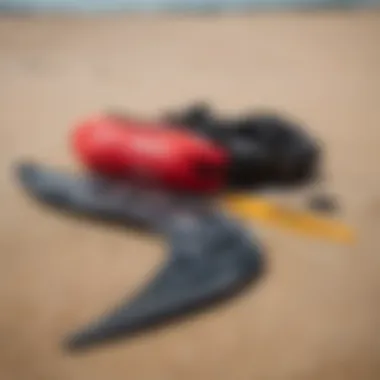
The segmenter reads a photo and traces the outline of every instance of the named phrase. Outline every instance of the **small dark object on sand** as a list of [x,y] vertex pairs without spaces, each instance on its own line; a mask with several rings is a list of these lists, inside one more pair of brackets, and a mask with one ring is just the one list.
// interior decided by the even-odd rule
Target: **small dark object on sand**
[[309,201],[309,208],[316,211],[329,213],[336,212],[338,209],[338,205],[337,200],[333,197],[327,194],[318,194],[313,196],[312,196],[310,200]]

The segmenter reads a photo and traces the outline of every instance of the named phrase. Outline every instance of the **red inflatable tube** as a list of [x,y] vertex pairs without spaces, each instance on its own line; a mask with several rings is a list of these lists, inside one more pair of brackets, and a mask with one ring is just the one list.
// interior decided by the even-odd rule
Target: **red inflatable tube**
[[99,116],[84,121],[75,126],[72,136],[71,143],[76,156],[86,168],[103,176],[120,178],[154,184],[176,190],[206,192],[219,190],[225,186],[228,161],[228,156],[226,151],[212,142],[197,136],[188,131],[147,122],[123,119],[110,116]]

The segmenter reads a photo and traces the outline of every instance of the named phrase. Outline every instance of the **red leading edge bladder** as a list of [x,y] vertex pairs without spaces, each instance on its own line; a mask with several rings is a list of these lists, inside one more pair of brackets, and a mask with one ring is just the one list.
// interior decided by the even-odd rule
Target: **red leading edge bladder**
[[227,153],[223,148],[184,129],[168,127],[163,124],[155,124],[144,121],[139,121],[110,116],[99,116],[88,119],[76,125],[72,134],[71,144],[77,157],[86,168],[103,176],[130,179],[162,186],[175,190],[199,191],[203,192],[216,191],[224,187],[226,180],[228,161]]

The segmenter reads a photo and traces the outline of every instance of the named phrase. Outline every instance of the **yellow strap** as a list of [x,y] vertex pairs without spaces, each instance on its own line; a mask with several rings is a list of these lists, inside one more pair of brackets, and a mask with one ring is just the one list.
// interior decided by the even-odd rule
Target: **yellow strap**
[[320,216],[315,213],[301,210],[297,210],[286,207],[258,197],[250,196],[228,196],[222,200],[227,209],[245,219],[255,219],[262,222],[296,231],[303,234],[321,238],[346,244],[351,244],[355,242],[355,235],[352,229],[340,222],[336,220]]

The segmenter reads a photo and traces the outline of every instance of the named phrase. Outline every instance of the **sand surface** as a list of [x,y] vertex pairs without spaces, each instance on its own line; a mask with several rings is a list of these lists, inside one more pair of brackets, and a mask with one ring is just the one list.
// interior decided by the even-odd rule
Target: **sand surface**
[[[0,380],[98,380],[102,379],[171,380],[203,379],[208,380],[297,380],[367,380],[380,378],[380,279],[379,275],[380,193],[379,165],[380,149],[380,13],[358,12],[263,14],[224,17],[143,16],[51,17],[0,17],[0,24],[0,319]],[[326,172],[330,189],[339,197],[342,208],[341,218],[358,230],[359,240],[356,246],[344,247],[261,226],[255,228],[267,250],[268,273],[258,284],[233,301],[194,318],[133,340],[79,355],[70,355],[62,351],[60,343],[66,335],[99,315],[144,283],[163,258],[163,247],[156,240],[127,231],[114,230],[64,218],[42,210],[22,193],[12,178],[11,165],[24,156],[69,169],[76,167],[67,146],[67,136],[74,122],[93,113],[114,108],[153,117],[170,108],[182,107],[197,99],[208,100],[222,112],[235,113],[256,107],[271,108],[298,118],[317,134],[326,148]]]

